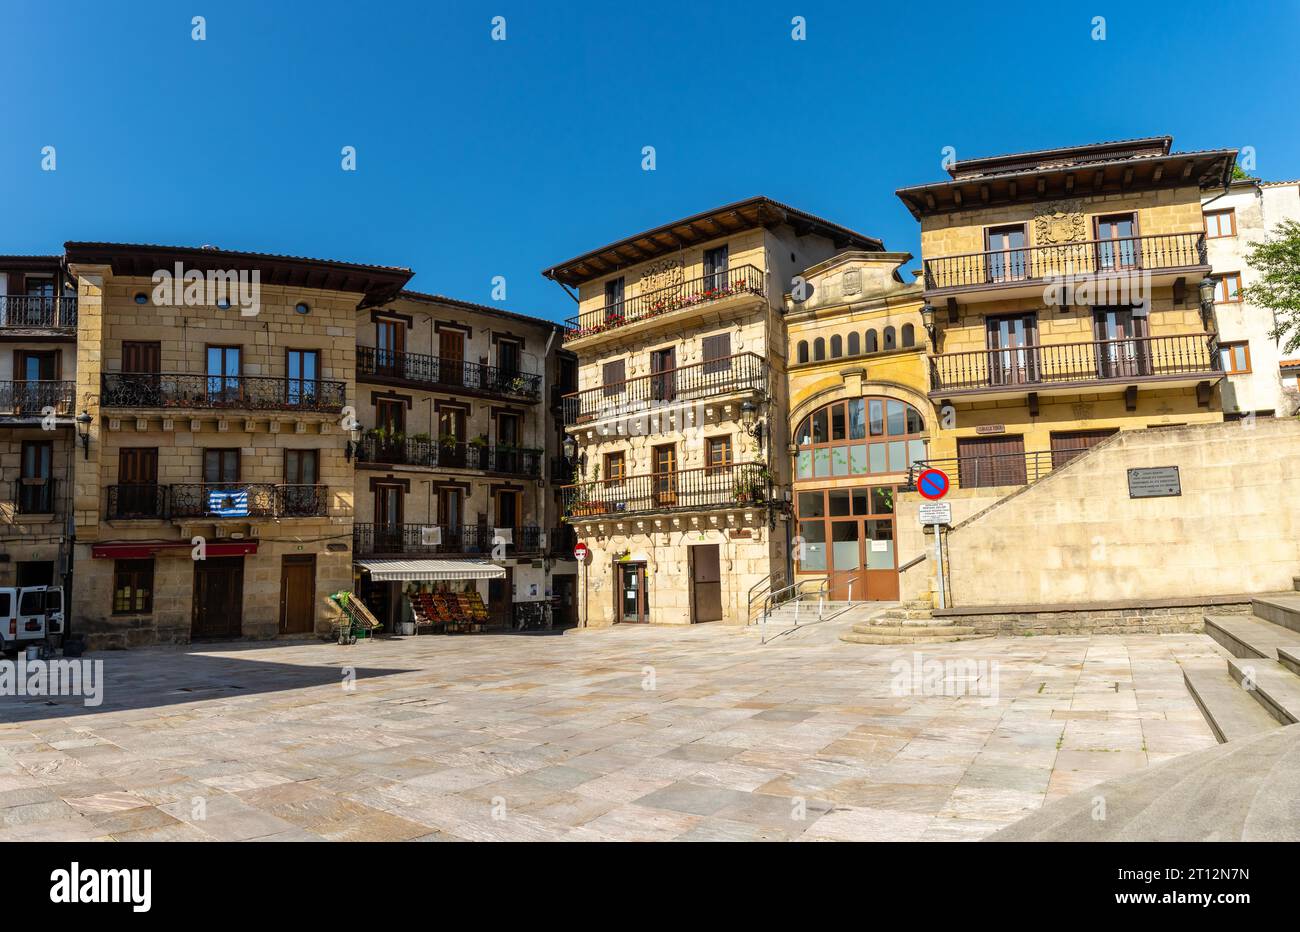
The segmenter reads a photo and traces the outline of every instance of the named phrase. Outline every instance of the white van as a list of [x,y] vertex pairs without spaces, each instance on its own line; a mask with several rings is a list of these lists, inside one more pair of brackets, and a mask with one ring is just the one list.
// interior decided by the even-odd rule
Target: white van
[[33,586],[19,588],[9,587],[0,589],[0,645],[6,653],[15,651],[22,647],[42,642],[50,635],[62,635],[64,631],[64,616],[63,591],[61,587]]

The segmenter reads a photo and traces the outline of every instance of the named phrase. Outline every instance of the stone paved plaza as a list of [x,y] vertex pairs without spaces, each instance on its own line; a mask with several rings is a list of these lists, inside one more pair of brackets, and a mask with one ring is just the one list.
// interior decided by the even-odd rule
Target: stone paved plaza
[[[545,636],[514,635],[406,638],[344,647],[320,642],[225,644],[87,655],[105,662],[104,704],[87,710],[78,699],[0,698],[0,839],[229,840],[787,840],[971,840],[986,836],[1054,798],[1216,743],[1183,684],[1178,662],[1221,656],[1205,635],[1016,638],[921,646],[923,661],[963,659],[991,664],[961,692],[988,693],[996,669],[997,697],[945,695],[908,674],[900,690],[892,663],[913,664],[912,648],[842,644],[835,635],[855,619],[846,616],[761,646],[754,632],[725,627],[604,629]],[[355,689],[341,687],[347,666],[355,666]]]

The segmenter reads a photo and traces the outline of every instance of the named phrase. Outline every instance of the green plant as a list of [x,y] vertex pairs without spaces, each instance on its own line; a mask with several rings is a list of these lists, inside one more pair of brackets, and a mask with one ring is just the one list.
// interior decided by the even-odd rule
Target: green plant
[[1286,220],[1279,224],[1268,238],[1251,244],[1247,250],[1246,261],[1258,274],[1258,281],[1243,289],[1243,297],[1251,303],[1272,311],[1277,324],[1270,334],[1276,341],[1285,338],[1284,352],[1290,353],[1300,347],[1300,221]]
[[458,444],[458,438],[452,434],[444,434],[439,437],[439,444],[443,447],[449,450],[454,450]]

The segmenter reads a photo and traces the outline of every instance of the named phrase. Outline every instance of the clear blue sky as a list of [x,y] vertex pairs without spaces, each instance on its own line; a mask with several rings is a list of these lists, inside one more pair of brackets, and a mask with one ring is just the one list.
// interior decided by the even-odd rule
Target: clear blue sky
[[[0,133],[1,253],[53,253],[74,239],[217,246],[412,267],[414,288],[489,303],[491,277],[507,276],[509,309],[556,318],[572,314],[572,303],[539,270],[621,236],[759,192],[883,239],[889,248],[918,252],[918,227],[894,195],[896,187],[938,179],[944,145],[965,157],[1168,132],[1179,149],[1253,145],[1263,178],[1300,178],[1300,131],[1294,113],[1300,81],[1300,4],[1057,2],[875,4],[755,0],[731,3],[349,2],[76,2],[0,0],[0,86],[5,92],[5,131]],[[357,146],[358,172],[340,171],[340,148]],[[40,171],[41,148],[56,146],[57,172]],[[507,41],[490,41],[490,19],[506,16]],[[206,16],[207,40],[192,42],[190,18]],[[641,171],[641,148],[657,149],[657,171]],[[806,17],[807,41],[790,39],[794,15]],[[1106,16],[1106,41],[1090,38],[1096,15]]]

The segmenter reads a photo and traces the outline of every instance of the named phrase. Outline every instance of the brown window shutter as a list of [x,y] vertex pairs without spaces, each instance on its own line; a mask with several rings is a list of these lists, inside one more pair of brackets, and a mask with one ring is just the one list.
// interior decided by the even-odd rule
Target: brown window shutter
[[702,356],[705,364],[703,368],[706,373],[725,371],[730,368],[730,359],[731,353],[729,332],[705,337],[702,342]]
[[604,394],[608,396],[616,394],[622,391],[626,375],[625,360],[619,359],[604,364],[602,372],[602,383],[604,387]]

